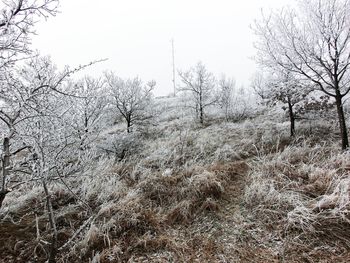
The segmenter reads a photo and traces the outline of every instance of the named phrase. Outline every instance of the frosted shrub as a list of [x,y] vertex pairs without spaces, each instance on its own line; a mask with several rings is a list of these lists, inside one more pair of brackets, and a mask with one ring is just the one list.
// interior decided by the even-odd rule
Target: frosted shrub
[[137,155],[142,149],[143,145],[142,134],[135,132],[133,133],[128,133],[114,134],[109,136],[102,141],[97,147],[101,152],[101,153],[113,158],[117,160],[122,160],[127,157],[133,155]]

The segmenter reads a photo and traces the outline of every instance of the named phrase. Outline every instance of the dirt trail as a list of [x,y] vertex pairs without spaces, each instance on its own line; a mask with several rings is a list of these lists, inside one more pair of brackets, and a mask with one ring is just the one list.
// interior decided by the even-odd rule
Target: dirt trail
[[335,253],[331,254],[326,252],[321,248],[292,247],[287,238],[282,238],[277,230],[263,228],[254,218],[249,219],[250,213],[244,203],[244,189],[249,183],[248,179],[249,169],[237,171],[237,175],[233,181],[233,184],[228,187],[228,198],[221,202],[222,214],[215,225],[219,226],[216,230],[216,240],[222,247],[222,255],[219,255],[216,262],[228,262],[233,263],[237,262],[250,263],[275,263],[323,262],[325,263],[334,262],[349,262],[350,256],[350,251],[345,251],[340,254]]
[[253,225],[247,217],[247,213],[244,206],[244,190],[248,183],[249,165],[247,162],[241,162],[234,170],[234,174],[232,184],[227,189],[227,198],[221,202],[222,214],[217,222],[220,227],[220,230],[216,238],[218,243],[222,245],[222,255],[219,257],[217,262],[280,262],[277,254],[271,249],[260,245],[258,241],[253,239],[251,232]]
[[128,262],[185,262],[185,257],[187,262],[209,263],[224,262],[265,262],[263,261],[251,261],[247,260],[248,256],[241,251],[242,246],[246,246],[245,240],[241,240],[245,226],[245,221],[242,212],[242,201],[249,171],[248,165],[244,161],[216,164],[209,168],[209,171],[219,174],[223,177],[229,177],[228,183],[225,187],[225,193],[223,197],[219,202],[219,211],[215,211],[207,213],[205,212],[197,216],[191,224],[187,226],[180,226],[175,231],[173,238],[177,241],[182,235],[184,244],[192,255],[183,255],[183,258],[174,260],[174,256],[163,257],[161,251],[158,251],[154,254],[135,258]]

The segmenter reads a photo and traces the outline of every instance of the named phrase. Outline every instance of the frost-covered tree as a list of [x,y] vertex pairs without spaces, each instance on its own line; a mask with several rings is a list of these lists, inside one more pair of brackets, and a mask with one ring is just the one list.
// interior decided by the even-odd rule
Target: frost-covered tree
[[37,105],[41,101],[40,97],[49,92],[51,85],[54,90],[60,84],[63,78],[59,77],[55,79],[53,73],[55,69],[47,58],[35,58],[27,62],[25,66],[19,67],[11,71],[2,69],[2,78],[0,82],[0,120],[3,125],[2,135],[3,139],[2,156],[1,192],[7,192],[7,183],[11,168],[10,158],[31,147],[27,145],[19,140],[15,140],[18,135],[18,131],[26,127],[26,123],[36,116],[44,113],[38,111]]
[[84,149],[93,142],[104,127],[103,118],[108,102],[106,96],[105,85],[104,80],[87,76],[77,82],[72,82],[70,86],[72,90],[68,93],[75,95],[65,99],[70,115],[74,120],[69,122],[72,126],[74,130],[74,133],[80,141],[81,149]]
[[235,84],[236,84],[234,79],[230,78],[228,78],[224,75],[222,75],[218,82],[218,104],[223,111],[225,116],[226,122],[230,117],[232,111],[234,100]]
[[[20,59],[19,55],[28,55],[31,53],[30,42],[31,37],[35,32],[34,27],[39,18],[45,18],[57,14],[58,0],[12,0],[10,1],[5,0],[1,1],[0,20],[0,56],[1,92],[0,94],[2,98],[7,96],[2,92],[6,81],[10,74],[4,70],[13,65],[16,61]],[[10,138],[14,133],[13,125],[19,117],[16,114],[12,115],[3,110],[4,102],[0,101],[1,112],[0,119],[4,128],[3,129],[9,128],[8,133],[3,140],[3,148],[1,160],[1,172],[2,176],[0,194],[0,208],[8,190],[6,187],[6,180],[10,163],[10,156],[17,152],[10,153]]]
[[260,72],[255,75],[251,84],[255,92],[267,106],[274,106],[282,104],[282,109],[287,112],[290,124],[290,136],[293,137],[296,131],[295,126],[297,120],[306,118],[316,112],[320,115],[320,112],[326,112],[335,106],[330,99],[330,97],[314,90],[314,86],[310,86],[311,82],[304,82],[296,76],[290,72],[281,70],[279,71],[269,72],[265,75]]
[[0,21],[0,68],[4,66],[10,65],[17,60],[19,55],[27,54],[25,55],[31,54],[30,41],[31,36],[36,33],[34,27],[39,18],[45,18],[57,14],[58,0],[1,0]]
[[[21,66],[15,67],[11,70],[2,70],[0,82],[0,122],[3,128],[1,131],[2,142],[1,157],[1,188],[0,192],[5,194],[9,191],[7,185],[11,178],[8,177],[19,173],[31,175],[31,170],[26,160],[22,162],[16,156],[25,151],[28,153],[24,155],[25,159],[34,146],[27,140],[33,132],[29,129],[33,122],[46,118],[52,117],[52,107],[59,108],[62,116],[68,111],[68,107],[58,107],[58,101],[61,105],[65,105],[64,99],[67,95],[66,82],[71,74],[85,66],[70,70],[69,68],[59,72],[55,66],[48,57],[34,57]],[[57,99],[55,104],[51,103],[53,97],[59,95],[63,97],[61,99]]]
[[77,121],[76,113],[70,111],[71,104],[69,100],[76,95],[67,93],[71,92],[68,77],[78,69],[58,71],[48,58],[35,57],[22,66],[16,68],[3,74],[4,79],[0,82],[1,93],[0,119],[5,127],[3,134],[2,165],[1,184],[2,202],[11,187],[13,189],[25,183],[40,182],[43,187],[47,206],[50,227],[52,234],[52,239],[48,246],[48,262],[55,262],[55,257],[57,250],[57,231],[54,212],[51,203],[50,185],[52,181],[58,181],[68,187],[65,181],[66,177],[82,169],[87,164],[83,162],[88,151],[81,152],[81,140],[74,136],[73,124]]
[[152,91],[156,85],[155,81],[151,81],[144,85],[141,80],[137,77],[132,79],[127,79],[125,80],[117,76],[113,72],[105,73],[106,82],[109,88],[109,92],[112,99],[112,105],[114,105],[126,123],[128,133],[132,132],[132,126],[136,123],[140,123],[150,118],[149,109],[152,103]]
[[49,222],[52,233],[52,237],[49,248],[49,262],[55,262],[55,258],[57,251],[57,229],[54,211],[53,211],[50,191],[48,186],[51,181],[55,179],[54,176],[61,176],[61,172],[62,166],[69,166],[68,156],[72,157],[73,152],[71,146],[74,142],[69,131],[62,120],[64,118],[58,110],[60,110],[55,102],[60,96],[54,98],[50,96],[53,95],[48,93],[41,96],[42,102],[38,105],[37,110],[46,113],[35,116],[27,123],[26,128],[19,131],[18,134],[21,140],[30,146],[31,157],[27,159],[30,164],[30,179],[34,179],[42,184],[44,190]]
[[349,142],[343,107],[343,98],[350,92],[350,17],[348,11],[350,7],[350,0],[304,0],[300,2],[299,9],[295,10],[287,8],[276,12],[272,12],[269,16],[263,16],[261,20],[256,22],[255,27],[255,32],[259,39],[256,44],[258,50],[257,59],[262,65],[272,68],[279,67],[298,75],[303,78],[308,80],[318,89],[327,95],[335,99],[337,109],[339,125],[342,141],[342,148],[345,149],[349,147]]
[[264,80],[262,75],[257,75],[255,79],[252,84],[254,89],[259,96],[269,105],[276,105],[277,102],[284,104],[283,109],[287,110],[289,118],[290,124],[290,135],[292,138],[295,134],[295,122],[298,116],[298,111],[302,108],[301,103],[311,91],[310,87],[306,87],[291,73],[287,71],[271,72]]
[[183,92],[187,92],[191,98],[193,102],[191,106],[196,112],[196,117],[199,118],[200,124],[204,124],[205,112],[208,106],[212,105],[217,102],[217,97],[215,94],[216,85],[216,81],[214,75],[208,71],[204,65],[200,61],[196,66],[187,71],[181,72],[183,71],[178,72],[180,78],[183,85],[179,87],[179,91]]

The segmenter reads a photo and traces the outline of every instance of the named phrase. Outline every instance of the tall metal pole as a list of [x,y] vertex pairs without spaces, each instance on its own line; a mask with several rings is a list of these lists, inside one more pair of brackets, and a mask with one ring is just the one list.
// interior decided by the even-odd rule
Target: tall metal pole
[[172,46],[172,58],[173,74],[173,81],[172,79],[173,83],[174,93],[174,98],[176,95],[176,86],[175,71],[175,59],[174,44],[174,39],[171,40]]

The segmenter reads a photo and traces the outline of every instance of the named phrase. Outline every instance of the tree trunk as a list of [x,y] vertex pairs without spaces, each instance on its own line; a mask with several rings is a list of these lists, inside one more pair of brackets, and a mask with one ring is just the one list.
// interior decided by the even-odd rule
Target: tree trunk
[[0,192],[0,209],[2,206],[2,204],[7,194],[8,193],[11,191],[5,190],[3,191],[2,189]]
[[127,133],[130,133],[131,131],[131,120],[129,119],[127,119]]
[[3,149],[2,168],[2,181],[1,190],[4,191],[6,186],[6,180],[9,173],[10,157],[10,145],[9,138],[5,137],[3,141]]
[[288,107],[289,111],[290,125],[290,136],[293,137],[295,136],[295,116],[293,110],[293,106],[291,102],[291,100],[288,96]]
[[341,136],[342,142],[342,149],[345,150],[349,147],[348,133],[347,130],[344,112],[342,102],[342,97],[339,91],[337,89],[335,98],[336,100],[336,104],[338,116],[339,123]]
[[203,108],[201,105],[200,110],[200,122],[203,126],[204,120]]
[[51,197],[48,190],[45,180],[44,178],[43,181],[42,180],[44,190],[46,197],[47,207],[49,218],[50,227],[53,233],[50,248],[48,263],[56,263],[57,245],[57,229],[54,214],[52,206]]
[[[80,137],[80,144],[79,149],[82,151],[86,150],[87,146],[88,145],[85,145],[88,135],[89,130],[88,127],[88,119],[86,114],[85,112],[84,123],[84,130],[82,131],[82,135],[78,137]],[[79,132],[80,134],[80,131]]]
[[6,188],[6,181],[8,174],[9,176],[10,157],[10,142],[9,138],[5,137],[3,141],[3,147],[2,166],[2,178],[0,194],[0,209],[4,200],[6,195],[9,191]]
[[204,109],[203,102],[202,91],[202,87],[199,89],[201,89],[199,95],[199,106],[198,104],[199,108],[200,122],[203,126],[204,120],[204,111],[203,113]]

